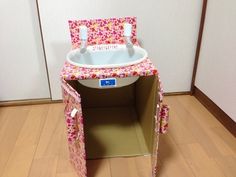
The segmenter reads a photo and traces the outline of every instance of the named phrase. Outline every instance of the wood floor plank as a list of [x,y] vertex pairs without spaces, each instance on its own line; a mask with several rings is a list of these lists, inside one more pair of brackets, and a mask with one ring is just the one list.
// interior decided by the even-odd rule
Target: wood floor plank
[[157,173],[156,177],[168,177],[168,175],[164,172],[168,170],[164,169],[166,170],[163,170],[165,166],[161,163],[161,161],[160,156],[157,160],[157,165],[158,169],[157,167]]
[[134,158],[113,158],[109,159],[109,160],[111,168],[111,176],[114,177],[149,177],[150,173],[146,174],[141,174],[145,176],[140,176],[142,175],[138,173],[137,167]]
[[32,165],[30,170],[29,177],[55,177],[57,174],[57,167],[59,156],[60,147],[61,139],[63,131],[64,123],[63,107],[64,105],[62,104],[50,104],[49,107],[48,113],[46,117],[46,119],[39,141],[34,157],[34,160],[32,161]]
[[191,112],[192,115],[195,115],[195,117],[198,117],[198,121],[201,125],[203,127],[207,127],[205,128],[212,127],[223,127],[221,123],[216,119],[214,117],[197,99],[195,97],[191,96],[176,96],[176,100],[181,103],[182,107],[190,112]]
[[[235,137],[230,134],[227,129],[224,128],[212,114],[205,109],[205,107],[200,104],[194,97],[192,98],[189,96],[177,96],[175,100],[180,106],[178,110],[182,117],[183,121],[187,121],[186,115],[188,115],[190,119],[187,119],[193,123],[187,125],[188,128],[189,126],[189,130],[194,131],[194,134],[199,143],[203,146],[211,157],[215,157],[219,154],[226,155],[231,155],[235,154],[236,150],[236,144]],[[186,109],[186,111],[185,112],[183,108],[181,112],[179,109],[182,107]],[[176,105],[174,109],[177,108]]]
[[5,167],[12,152],[14,148],[16,141],[27,117],[30,107],[22,106],[18,107],[10,107],[7,111],[2,118],[5,121],[1,121],[2,123],[0,130],[0,140],[1,144],[0,151],[0,176],[2,175],[5,169]]
[[88,173],[88,177],[111,177],[111,174],[109,160],[107,159],[100,159],[98,160],[91,160],[87,161]]
[[186,145],[180,145],[178,146],[180,149],[185,158],[188,162],[189,165],[194,173],[195,176],[200,177],[225,177],[224,173],[223,172],[219,167],[215,161],[214,159],[210,158],[207,154],[207,153],[200,144],[196,143],[192,144]]
[[0,107],[0,132],[2,129],[2,125],[3,127],[4,123],[7,119],[6,120],[7,114],[8,114],[10,109],[12,108],[9,107]]
[[[111,168],[111,176],[114,177],[128,177],[132,175],[129,173],[135,173],[135,171],[134,172],[130,172],[129,169],[128,164],[133,162],[127,162],[130,160],[126,158],[125,159],[121,158],[115,158],[113,159],[109,159],[110,164]],[[136,169],[132,169],[134,170]]]
[[235,177],[236,173],[236,157],[234,156],[217,156],[219,157],[215,158],[215,160],[217,164],[223,172],[224,173],[226,177]]
[[61,139],[59,150],[58,158],[57,169],[57,176],[62,176],[66,174],[71,176],[76,173],[75,172],[75,171],[71,164],[69,160],[69,153],[68,149],[66,129],[65,125],[64,125],[62,130]]
[[226,155],[235,154],[236,150],[236,144],[235,137],[216,119],[214,117],[211,113],[207,111],[205,107],[200,104],[197,99],[191,99],[191,97],[177,97],[178,99],[184,107],[185,108],[189,110],[196,120],[200,123],[201,127],[205,130],[205,132],[213,142],[218,150],[221,154]]
[[227,156],[229,155],[236,156],[236,138],[229,132],[226,129],[217,127],[213,127],[208,130],[210,131],[207,131],[209,137],[210,137],[217,148],[221,155]]
[[158,177],[166,176],[170,177],[174,176],[183,177],[194,177],[194,175],[183,155],[181,153],[178,147],[175,143],[170,135],[161,135],[160,138],[159,152],[159,156],[161,164],[161,166],[159,170],[159,175]]
[[28,177],[56,177],[56,171],[57,167],[58,157],[54,156],[56,157],[46,157],[38,158],[33,160],[32,164]]
[[78,177],[78,176],[75,171],[73,172],[57,173],[56,176],[57,177]]
[[[30,169],[34,154],[37,147],[38,140],[41,133],[41,130],[44,124],[45,119],[48,109],[47,110],[48,105],[40,105],[36,106],[32,106],[23,125],[15,144],[14,148],[3,172],[2,177],[27,177]],[[16,169],[20,169],[18,171],[14,170]]]
[[37,149],[35,156],[36,160],[37,158],[48,157],[54,157],[58,155],[59,154],[59,150],[61,139],[61,134],[66,132],[62,131],[64,126],[64,115],[63,113],[64,109],[64,105],[60,103],[57,104],[50,104],[49,106],[49,110],[47,115],[45,124],[42,130],[41,137],[40,137]]
[[[167,102],[173,107],[172,110],[175,114],[175,115],[178,119],[188,130],[188,132],[186,133],[192,134],[195,140],[195,142],[201,144],[201,145],[210,157],[214,157],[218,155],[220,152],[216,145],[214,144],[212,139],[209,136],[207,132],[208,130],[203,127],[201,123],[199,123],[199,118],[200,116],[194,114],[187,109],[184,109],[184,107],[181,102],[177,99],[171,99]],[[176,143],[180,145],[180,144],[184,144],[178,142],[177,139],[173,138]],[[201,115],[204,116],[208,116],[206,115]],[[193,99],[195,99],[194,96]],[[174,116],[173,119],[175,118]],[[171,135],[174,137],[172,134]]]
[[134,158],[136,166],[137,172],[139,175],[140,176],[151,176],[152,169],[151,166],[151,157],[149,156],[139,156]]
[[[181,144],[192,143],[197,142],[196,138],[195,138],[193,133],[190,131],[188,125],[187,127],[185,121],[182,121],[180,116],[183,116],[177,114],[176,111],[172,105],[171,109],[170,116],[171,118],[169,126],[169,130],[168,134],[170,134],[176,142],[177,144]],[[169,104],[171,105],[173,104]]]

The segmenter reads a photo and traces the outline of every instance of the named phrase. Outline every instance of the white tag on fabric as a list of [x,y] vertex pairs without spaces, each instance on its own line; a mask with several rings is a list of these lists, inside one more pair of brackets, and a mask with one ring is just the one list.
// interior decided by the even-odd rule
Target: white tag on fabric
[[71,117],[75,117],[75,116],[78,111],[76,108],[74,108],[71,113]]

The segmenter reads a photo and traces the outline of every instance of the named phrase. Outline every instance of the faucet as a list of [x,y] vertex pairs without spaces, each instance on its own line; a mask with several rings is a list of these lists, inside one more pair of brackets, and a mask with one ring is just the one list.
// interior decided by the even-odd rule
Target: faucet
[[79,27],[80,36],[81,44],[80,49],[80,53],[85,53],[87,49],[87,45],[88,31],[86,26],[83,25]]
[[132,48],[133,46],[131,39],[132,27],[132,25],[128,23],[124,23],[124,34],[126,46],[128,48]]

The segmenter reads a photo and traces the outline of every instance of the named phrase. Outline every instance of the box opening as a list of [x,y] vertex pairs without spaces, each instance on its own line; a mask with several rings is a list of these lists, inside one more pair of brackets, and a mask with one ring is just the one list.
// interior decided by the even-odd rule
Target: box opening
[[84,121],[85,143],[86,155],[87,159],[94,159],[111,157],[115,157],[138,156],[151,154],[153,150],[154,123],[155,123],[154,117],[156,113],[157,99],[157,87],[158,81],[157,76],[144,76],[146,77],[141,77],[134,83],[128,86],[119,88],[103,89],[99,89],[89,88],[82,85],[75,80],[73,81],[66,81],[81,95],[81,102]]

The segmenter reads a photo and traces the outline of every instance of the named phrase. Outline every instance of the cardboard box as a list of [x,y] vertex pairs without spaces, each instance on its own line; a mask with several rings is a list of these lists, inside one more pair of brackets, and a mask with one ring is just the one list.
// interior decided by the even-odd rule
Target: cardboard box
[[89,88],[82,85],[76,81],[67,81],[80,95],[83,115],[84,119],[85,145],[86,155],[87,159],[92,159],[108,157],[146,155],[151,154],[153,150],[153,146],[154,126],[155,122],[154,118],[156,114],[156,107],[158,98],[157,91],[157,84],[158,84],[156,76],[151,76],[147,77],[140,77],[138,81],[131,85],[119,88],[101,89]]

